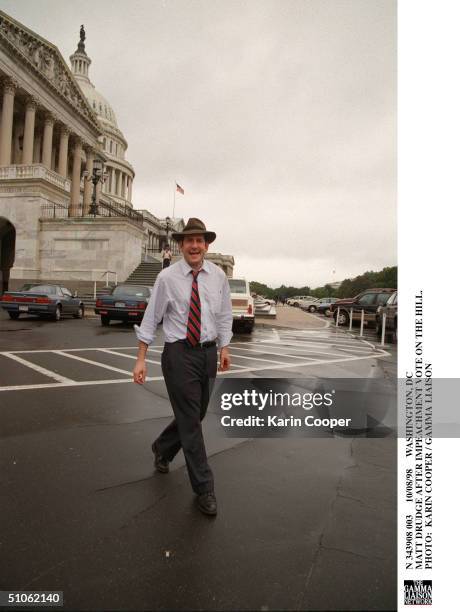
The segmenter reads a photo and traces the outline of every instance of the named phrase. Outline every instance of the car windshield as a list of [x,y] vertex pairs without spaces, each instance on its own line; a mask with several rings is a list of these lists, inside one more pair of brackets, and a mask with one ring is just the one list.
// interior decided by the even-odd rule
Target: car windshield
[[127,285],[121,285],[114,288],[112,295],[116,297],[118,296],[139,297],[150,297],[150,292],[147,287],[143,287]]
[[55,294],[56,292],[56,287],[51,286],[39,285],[30,284],[26,284],[18,291],[23,292],[42,293],[51,294]]
[[246,294],[247,292],[246,280],[237,279],[229,279],[229,281],[230,289],[231,293],[235,293]]

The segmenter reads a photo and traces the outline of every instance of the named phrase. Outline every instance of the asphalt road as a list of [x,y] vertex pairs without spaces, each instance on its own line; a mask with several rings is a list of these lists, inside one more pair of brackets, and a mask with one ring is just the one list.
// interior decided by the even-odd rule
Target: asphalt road
[[[201,515],[196,508],[181,454],[168,475],[154,473],[150,444],[172,416],[159,365],[162,334],[149,354],[149,380],[143,388],[130,382],[136,343],[132,329],[119,323],[103,329],[97,319],[66,320],[56,323],[26,318],[11,322],[0,314],[1,489],[0,588],[4,590],[63,590],[66,610],[396,610],[396,438],[390,434],[383,438],[349,437],[269,439],[233,439],[222,436],[216,413],[210,412],[204,422],[205,440],[215,476],[219,513],[215,520]],[[232,344],[233,367],[229,377],[369,376],[377,368],[387,376],[396,374],[395,350],[379,350],[340,331],[308,326],[300,330],[257,328],[252,337],[236,336]]]

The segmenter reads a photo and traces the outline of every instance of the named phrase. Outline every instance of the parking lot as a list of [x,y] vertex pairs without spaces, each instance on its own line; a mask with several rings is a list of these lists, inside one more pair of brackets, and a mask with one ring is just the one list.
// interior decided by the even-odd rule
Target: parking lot
[[[162,342],[162,331],[148,353],[148,382],[142,387],[130,382],[137,344],[132,328],[121,323],[102,328],[97,318],[51,322],[25,317],[11,322],[3,312],[0,316],[0,367],[2,507],[5,537],[1,537],[1,589],[64,590],[65,609],[92,610],[213,609],[394,609],[396,588],[395,506],[395,438],[336,437],[311,439],[232,439],[221,436],[217,414],[209,413],[203,424],[208,453],[215,476],[219,513],[214,522],[201,515],[194,506],[182,455],[176,459],[168,476],[154,473],[150,443],[172,417],[159,365]],[[301,328],[282,328],[268,323],[248,335],[235,335],[231,344],[232,368],[223,377],[367,377],[377,368],[384,376],[396,375],[395,347],[380,348],[333,327],[312,323]]]

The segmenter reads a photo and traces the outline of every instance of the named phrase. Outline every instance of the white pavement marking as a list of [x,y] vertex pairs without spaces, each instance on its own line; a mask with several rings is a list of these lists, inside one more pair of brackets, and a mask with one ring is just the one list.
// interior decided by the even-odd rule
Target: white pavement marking
[[[340,359],[325,360],[311,361],[303,363],[285,364],[278,367],[277,369],[285,369],[302,366],[314,366],[326,364],[339,363],[346,363],[350,361],[362,360],[371,359],[375,359],[386,356],[390,356],[390,353],[386,352],[382,352],[381,354],[376,354],[364,356],[353,356]],[[264,366],[260,366],[262,367],[248,368],[244,371],[251,372],[256,371],[267,370],[271,368]],[[229,372],[224,372],[220,374],[225,376]],[[241,373],[243,373],[242,369]]]
[[2,356],[3,355],[25,366],[34,370],[47,377],[59,382],[63,384],[73,383],[73,380],[63,376],[26,360],[20,357],[15,354],[7,352],[2,352]]
[[[14,391],[34,389],[55,388],[101,385],[116,383],[133,383],[131,378],[124,379],[103,380],[95,381],[70,381],[67,383],[59,383],[20,385],[0,387],[0,391]],[[377,359],[391,354],[383,350],[380,354],[376,354],[364,356],[352,356],[339,359],[312,361],[299,363],[283,364],[278,366],[278,370],[305,366],[311,367],[324,364],[339,363],[346,363],[351,361],[373,359]],[[238,373],[259,371],[274,369],[267,366],[243,368]],[[164,380],[161,375],[156,377],[147,377],[146,382]],[[230,370],[226,372],[218,372],[218,376],[224,376],[233,372]],[[94,362],[96,366],[101,364]]]
[[[289,350],[292,351],[301,352],[301,355],[293,355],[290,353],[275,353],[272,351],[270,351],[270,355],[278,355],[281,357],[291,357],[294,359],[309,359],[308,354],[323,355],[330,355],[333,357],[342,357],[345,355],[342,353],[332,353],[328,351],[321,351],[314,349],[303,351],[299,348],[292,347],[294,348],[289,347]],[[263,353],[259,349],[247,348],[240,346],[236,347],[236,351],[256,351],[262,354]],[[260,343],[266,346],[269,344],[268,342]],[[270,343],[271,344],[276,347],[277,345],[274,343]],[[369,353],[369,350],[366,350],[366,353]],[[353,350],[351,349],[342,349],[345,350]],[[311,359],[315,359],[312,356]],[[268,348],[271,349],[271,346]],[[237,357],[240,355],[236,355]]]
[[[297,359],[315,359],[312,357],[308,357],[308,353],[303,352],[301,355],[295,355],[288,353],[282,353],[270,351],[269,355],[275,355]],[[265,354],[269,351],[263,351],[251,348],[241,347],[237,347],[236,350],[242,351],[240,350],[248,351],[252,353],[261,354]],[[318,351],[310,351],[310,353],[330,355],[333,356],[344,356],[340,353],[334,353]],[[241,356],[233,352],[232,351],[232,355],[238,357]],[[298,351],[300,350],[295,348],[291,350]]]
[[[62,349],[33,349],[27,350],[11,351],[15,354],[39,353],[43,353],[54,352],[60,350],[64,352],[73,352],[96,351],[101,350],[101,347],[86,347],[84,348]],[[106,347],[112,350],[137,350],[139,346],[117,346],[115,347]],[[4,354],[2,351],[0,354]]]
[[250,357],[242,355],[237,354],[233,354],[234,358],[250,360],[255,361],[260,361],[274,364],[279,365],[283,365],[287,362],[284,362],[276,361],[258,357],[252,356]]
[[77,355],[70,354],[63,351],[55,350],[57,351],[51,351],[55,354],[58,354],[71,359],[77,360],[77,361],[97,366],[106,369],[116,372],[126,374],[132,377],[132,372],[128,371],[101,363],[96,361],[87,359],[82,357],[78,357]]
[[[37,389],[47,389],[54,388],[73,387],[88,386],[113,384],[130,383],[134,384],[132,379],[126,378],[121,379],[115,379],[91,381],[73,381],[64,384],[56,383],[34,384],[28,385],[17,385],[4,387],[0,387],[0,391],[17,391]],[[163,379],[162,375],[157,377],[147,377],[145,382],[158,381],[164,380]]]
[[[300,349],[312,350],[309,352],[317,352],[316,349],[327,348],[346,351],[367,352],[374,350],[367,346],[356,346],[344,343],[324,342],[296,342],[291,340],[291,341],[283,343],[283,347],[293,349],[297,347]],[[257,343],[263,345],[280,346],[276,343],[268,340],[259,342]]]
[[[101,349],[97,349],[101,352],[127,358],[137,360],[137,356],[122,353],[114,350],[102,348]],[[161,365],[161,362],[152,360],[150,359],[145,359],[146,362],[151,363],[157,365]]]
[[[230,347],[237,351],[247,351],[261,355],[260,350],[273,348],[287,351],[271,354],[298,359],[296,363],[289,363],[233,353],[233,357],[272,364],[276,367],[265,365],[255,367],[247,367],[233,363],[230,370],[226,372],[218,372],[218,376],[238,373],[276,369],[280,370],[368,359],[377,359],[391,354],[364,339],[357,340],[347,334],[339,335],[325,335],[317,330],[298,330],[287,333],[282,330],[274,329],[271,337],[254,338],[251,342],[233,342]],[[33,369],[58,382],[26,385],[17,385],[0,387],[0,391],[9,391],[114,384],[132,382],[131,372],[72,354],[84,351],[95,351],[135,359],[136,357],[119,351],[137,350],[138,346],[94,347],[67,349],[37,349],[0,352],[0,354],[15,360],[25,366]],[[129,378],[106,380],[84,381],[75,381],[45,369],[19,357],[18,354],[55,353],[85,363],[127,375]],[[315,359],[307,354],[322,354],[339,357],[336,359]],[[150,346],[149,351],[153,353],[161,353],[163,349],[162,345]],[[332,353],[316,350],[329,347],[348,353]],[[162,381],[164,376],[147,377],[146,381]],[[155,360],[146,360],[150,363],[161,365]],[[290,354],[294,351],[301,354],[297,355]],[[348,354],[354,350],[356,355]]]

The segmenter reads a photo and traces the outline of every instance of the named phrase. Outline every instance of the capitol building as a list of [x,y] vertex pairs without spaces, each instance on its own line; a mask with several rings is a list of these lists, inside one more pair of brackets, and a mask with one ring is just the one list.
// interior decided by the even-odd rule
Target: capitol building
[[[157,262],[162,245],[169,241],[175,254],[179,255],[178,246],[170,238],[171,231],[183,229],[184,219],[162,219],[145,210],[136,210],[133,204],[135,172],[127,157],[128,143],[118,124],[113,108],[90,80],[91,60],[86,50],[84,27],[80,28],[80,40],[68,66],[57,47],[9,16],[0,12],[0,292],[17,288],[25,282],[36,281],[64,284],[73,290],[85,290],[95,285],[125,281],[142,263]],[[209,252],[208,257],[232,276],[234,261],[232,256]]]

